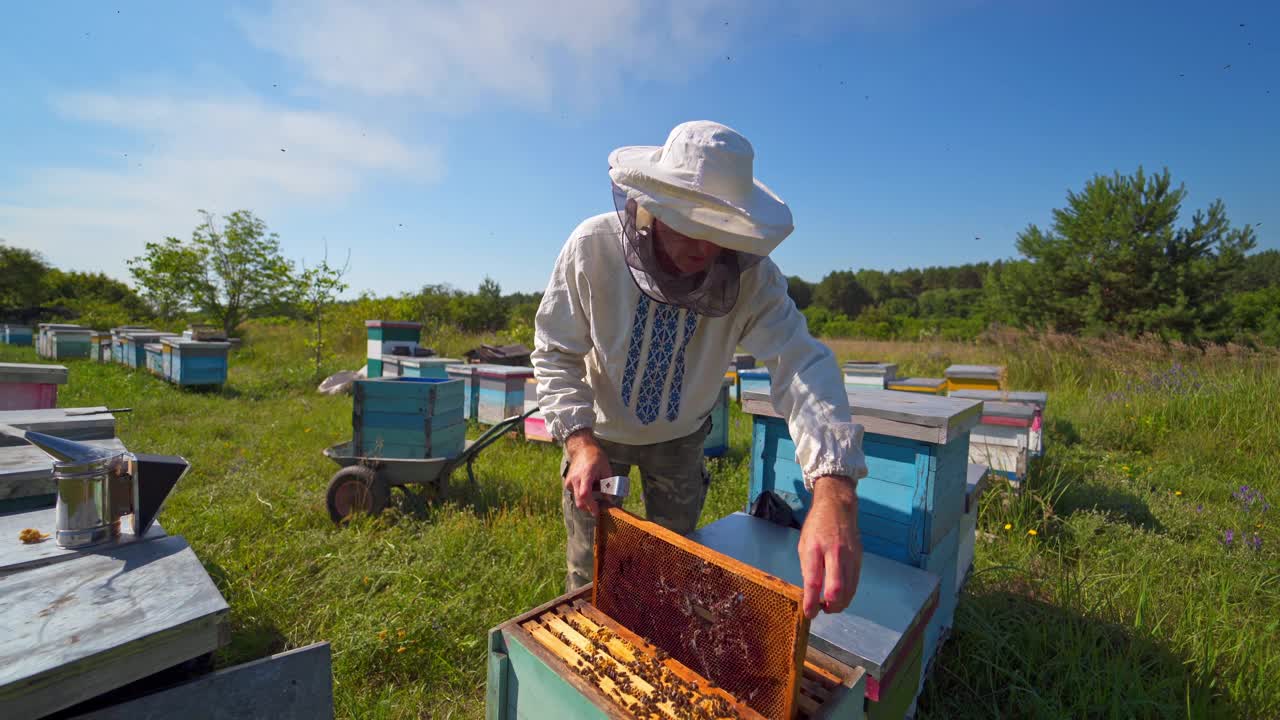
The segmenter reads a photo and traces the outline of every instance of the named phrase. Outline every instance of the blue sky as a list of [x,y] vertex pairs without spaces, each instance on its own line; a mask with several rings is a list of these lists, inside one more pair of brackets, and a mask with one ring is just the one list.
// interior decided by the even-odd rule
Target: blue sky
[[298,0],[260,3],[9,3],[0,22],[0,138],[0,239],[39,250],[58,267],[129,277],[125,263],[150,240],[190,236],[200,207],[219,213],[251,208],[279,234],[286,254],[298,262],[351,253],[351,288],[386,295],[440,282],[471,290],[488,274],[509,290],[539,290],[565,237],[582,218],[610,208],[606,154],[619,145],[661,144],[673,124],[709,118],[735,127],[754,143],[757,175],[791,205],[797,229],[773,255],[785,272],[816,280],[832,269],[916,267],[1012,257],[1016,233],[1030,223],[1047,224],[1051,211],[1093,174],[1166,167],[1190,189],[1184,215],[1222,197],[1235,224],[1258,223],[1259,248],[1280,248],[1280,12],[1275,3],[911,0],[751,5],[724,0],[439,2]]

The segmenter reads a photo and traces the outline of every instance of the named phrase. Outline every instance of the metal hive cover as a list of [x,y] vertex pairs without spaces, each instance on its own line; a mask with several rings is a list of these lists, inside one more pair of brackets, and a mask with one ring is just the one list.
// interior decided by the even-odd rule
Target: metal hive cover
[[802,612],[802,589],[619,509],[612,507],[601,514],[596,527],[595,577],[592,605],[768,718],[791,718],[794,714],[810,624]]

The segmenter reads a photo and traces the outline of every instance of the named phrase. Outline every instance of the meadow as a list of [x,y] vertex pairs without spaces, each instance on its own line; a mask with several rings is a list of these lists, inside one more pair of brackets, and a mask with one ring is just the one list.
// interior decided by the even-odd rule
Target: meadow
[[[900,363],[900,374],[938,376],[951,362],[1005,363],[1013,388],[1049,391],[1046,451],[1021,495],[997,485],[982,500],[975,571],[960,600],[954,631],[925,688],[919,718],[1062,717],[1280,718],[1280,559],[1280,421],[1280,355],[1227,346],[1204,351],[1147,340],[1095,340],[1010,334],[972,343],[830,341],[841,359],[874,357]],[[185,455],[193,466],[159,516],[165,529],[188,539],[231,606],[232,640],[216,657],[221,666],[324,639],[332,644],[338,716],[358,718],[473,718],[483,716],[487,629],[562,593],[564,532],[560,517],[557,447],[503,439],[478,459],[474,487],[459,472],[441,502],[398,493],[385,514],[335,528],[324,509],[324,488],[335,467],[320,451],[350,437],[351,398],[319,396],[303,327],[251,322],[242,349],[233,354],[229,384],[219,392],[185,391],[124,367],[74,361],[59,405],[132,407],[118,418],[118,434],[132,450]],[[751,422],[734,408],[729,456],[710,461],[713,480],[701,525],[744,507]],[[357,369],[362,363],[362,328],[352,328],[324,370]],[[452,332],[425,342],[454,357],[481,338]],[[33,350],[5,346],[0,361],[35,362]]]

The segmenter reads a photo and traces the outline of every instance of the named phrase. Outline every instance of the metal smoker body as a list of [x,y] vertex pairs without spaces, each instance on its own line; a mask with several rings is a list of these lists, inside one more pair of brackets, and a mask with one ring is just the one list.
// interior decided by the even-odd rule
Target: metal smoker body
[[112,451],[41,433],[0,424],[0,433],[24,440],[41,449],[53,459],[52,472],[56,483],[55,540],[61,548],[84,548],[116,539],[120,536],[121,517],[133,514],[132,533],[139,537],[146,534],[168,494],[190,465],[179,456],[158,456]]

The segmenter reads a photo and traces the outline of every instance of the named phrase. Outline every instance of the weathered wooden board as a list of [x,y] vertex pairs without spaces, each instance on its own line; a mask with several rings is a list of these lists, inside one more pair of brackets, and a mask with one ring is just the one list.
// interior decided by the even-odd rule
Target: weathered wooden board
[[[847,395],[853,414],[853,421],[860,424],[869,432],[940,444],[945,444],[973,428],[980,419],[982,401],[949,398],[917,393],[890,393],[873,391],[849,390]],[[743,411],[749,414],[776,417],[782,416],[773,406],[769,394],[744,390],[742,396]]]
[[178,535],[85,553],[75,559],[0,577],[0,597],[4,597],[4,610],[0,617],[0,707],[0,718],[32,718],[44,716],[217,649],[229,608],[186,541]]
[[68,370],[64,365],[33,363],[0,363],[0,383],[30,383],[53,384],[66,384],[68,380]]
[[[132,532],[132,514],[121,519],[121,535],[114,545],[77,550],[61,548],[54,542],[55,512],[53,506],[36,510],[0,515],[0,577],[42,566],[75,559],[87,552],[102,551],[111,547],[133,543],[139,540]],[[27,528],[36,529],[49,536],[47,540],[32,544],[22,543],[18,537],[20,531]],[[146,535],[145,540],[153,540],[168,536],[158,522],[153,522]]]
[[[0,411],[0,423],[69,439],[78,440],[106,439],[115,437],[115,419],[113,415],[105,412],[89,415],[68,414],[97,410],[104,411],[108,408],[102,406],[86,408],[57,408],[33,410]],[[0,447],[21,446],[30,446],[25,441],[7,436],[0,436]]]
[[330,643],[322,642],[218,671],[192,681],[103,709],[76,716],[73,720],[168,720],[175,717],[184,720],[253,720],[269,718],[273,720],[318,720],[333,717],[332,674]]

